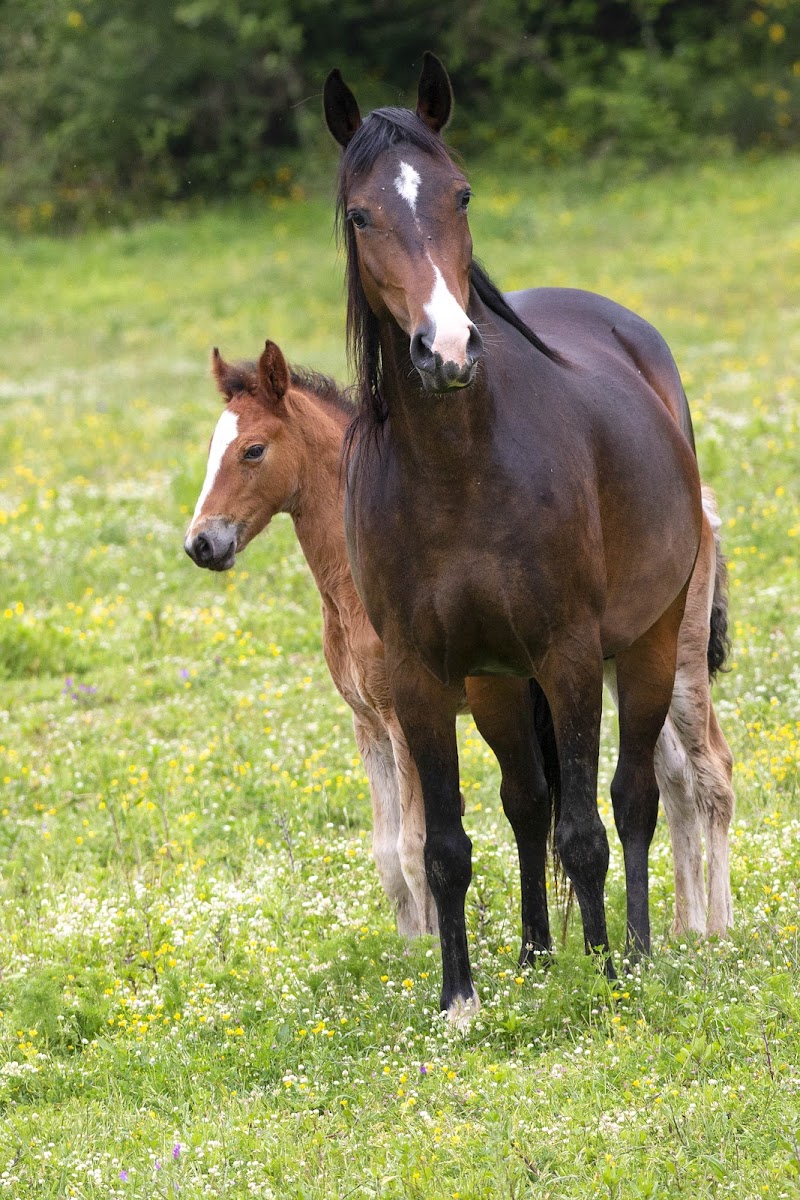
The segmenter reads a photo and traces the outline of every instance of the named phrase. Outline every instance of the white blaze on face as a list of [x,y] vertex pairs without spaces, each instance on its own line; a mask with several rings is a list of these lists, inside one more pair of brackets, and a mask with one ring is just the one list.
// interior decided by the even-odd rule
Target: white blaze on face
[[400,164],[400,173],[394,180],[395,187],[401,197],[406,200],[411,209],[412,213],[416,215],[416,201],[421,180],[419,174],[415,168],[403,160]]
[[448,288],[438,267],[432,263],[434,273],[434,286],[430,299],[424,306],[425,312],[436,328],[431,348],[434,353],[440,354],[443,362],[453,362],[460,366],[466,362],[468,341],[473,328],[473,324],[453,294]]
[[226,450],[236,437],[238,430],[238,415],[227,409],[220,416],[212,438],[210,447],[205,480],[195,508],[189,531],[191,535],[192,528],[201,513],[205,502],[212,489],[217,476]]

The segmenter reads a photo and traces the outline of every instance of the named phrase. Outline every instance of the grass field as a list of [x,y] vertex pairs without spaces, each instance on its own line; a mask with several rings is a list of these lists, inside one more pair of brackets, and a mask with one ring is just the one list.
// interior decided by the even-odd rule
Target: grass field
[[[642,312],[667,335],[683,372],[695,417],[703,475],[717,489],[731,571],[732,664],[714,695],[736,762],[732,866],[737,925],[730,942],[670,944],[671,862],[662,821],[652,851],[653,966],[612,991],[582,957],[576,920],[549,973],[516,971],[518,882],[513,843],[499,807],[496,766],[468,719],[460,724],[466,826],[475,844],[467,923],[483,1010],[467,1035],[454,1034],[438,1017],[439,948],[400,942],[371,863],[368,796],[347,713],[321,661],[318,600],[287,518],[279,518],[228,576],[198,572],[182,551],[182,534],[203,478],[206,447],[219,408],[207,366],[213,343],[228,357],[254,357],[269,334],[294,361],[344,376],[342,270],[331,236],[331,199],[222,210],[62,241],[39,238],[1,245],[0,607],[0,1197],[239,1197],[479,1200],[489,1197],[795,1197],[800,1195],[800,598],[800,197],[797,159],[720,165],[592,190],[578,175],[505,179],[475,172],[472,223],[477,253],[503,287],[563,283],[602,291]],[[607,895],[615,949],[623,942],[624,892],[615,834]],[[610,825],[608,786],[615,750],[610,721],[602,752],[601,811]]]

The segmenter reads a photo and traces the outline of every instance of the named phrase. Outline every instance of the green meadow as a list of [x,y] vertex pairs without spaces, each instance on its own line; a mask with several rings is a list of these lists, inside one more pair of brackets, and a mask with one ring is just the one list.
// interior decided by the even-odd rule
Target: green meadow
[[[432,1200],[800,1196],[800,468],[800,159],[701,165],[643,179],[593,182],[577,173],[513,175],[475,170],[471,217],[476,253],[502,286],[573,285],[606,293],[652,319],[673,346],[694,411],[702,476],[717,490],[730,569],[731,669],[715,685],[715,702],[734,755],[737,810],[731,833],[736,927],[729,941],[671,940],[672,864],[663,818],[651,849],[654,958],[644,971],[611,988],[583,957],[577,916],[554,916],[560,950],[550,971],[517,971],[519,881],[514,844],[500,807],[496,764],[467,717],[459,725],[465,822],[475,850],[467,920],[482,1011],[467,1034],[454,1033],[437,1013],[441,966],[435,942],[402,942],[371,863],[369,798],[346,707],[332,688],[321,654],[319,602],[287,517],[279,517],[225,576],[197,570],[181,549],[220,404],[207,370],[213,344],[231,359],[256,356],[268,335],[296,362],[346,378],[342,264],[333,239],[331,195],[222,208],[61,240],[33,236],[0,244],[0,899],[0,1198],[229,1198]],[[624,885],[607,792],[616,752],[610,716],[601,754],[600,809],[612,832],[607,898],[616,954],[624,939]]]

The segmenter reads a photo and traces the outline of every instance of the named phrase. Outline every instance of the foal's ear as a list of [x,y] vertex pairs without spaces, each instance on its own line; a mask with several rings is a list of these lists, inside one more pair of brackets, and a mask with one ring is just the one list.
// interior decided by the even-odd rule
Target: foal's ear
[[220,353],[218,348],[214,346],[212,356],[212,373],[216,381],[218,389],[226,401],[230,401],[235,392],[241,390],[241,370],[225,362]]
[[357,102],[353,94],[342,78],[340,71],[336,67],[329,74],[325,82],[323,93],[323,102],[326,121],[329,129],[334,138],[343,148],[347,146],[361,124],[361,116]]
[[453,104],[453,96],[449,77],[441,61],[432,52],[426,51],[423,56],[423,65],[418,87],[417,114],[433,132],[438,134],[446,125],[450,117]]
[[263,398],[276,407],[280,405],[290,384],[290,372],[285,358],[279,347],[272,340],[267,340],[258,364],[259,386],[259,391]]

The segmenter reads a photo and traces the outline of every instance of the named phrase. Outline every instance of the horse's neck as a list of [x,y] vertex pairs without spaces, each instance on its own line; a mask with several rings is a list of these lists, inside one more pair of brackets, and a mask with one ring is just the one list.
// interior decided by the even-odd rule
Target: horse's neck
[[339,420],[320,406],[314,405],[303,438],[304,453],[300,475],[300,485],[291,512],[298,540],[324,603],[343,613],[359,604],[347,557],[343,516],[344,482],[340,466],[344,427]]
[[[469,387],[440,394],[428,394],[422,388],[416,370],[411,366],[408,337],[392,320],[381,323],[381,343],[383,367],[383,391],[390,418],[393,449],[413,462],[415,469],[423,475],[457,472],[474,466],[476,457],[488,452],[491,445],[495,407],[485,359],[479,363],[475,380]],[[484,324],[485,311],[482,306],[475,318],[470,308],[470,316]]]

